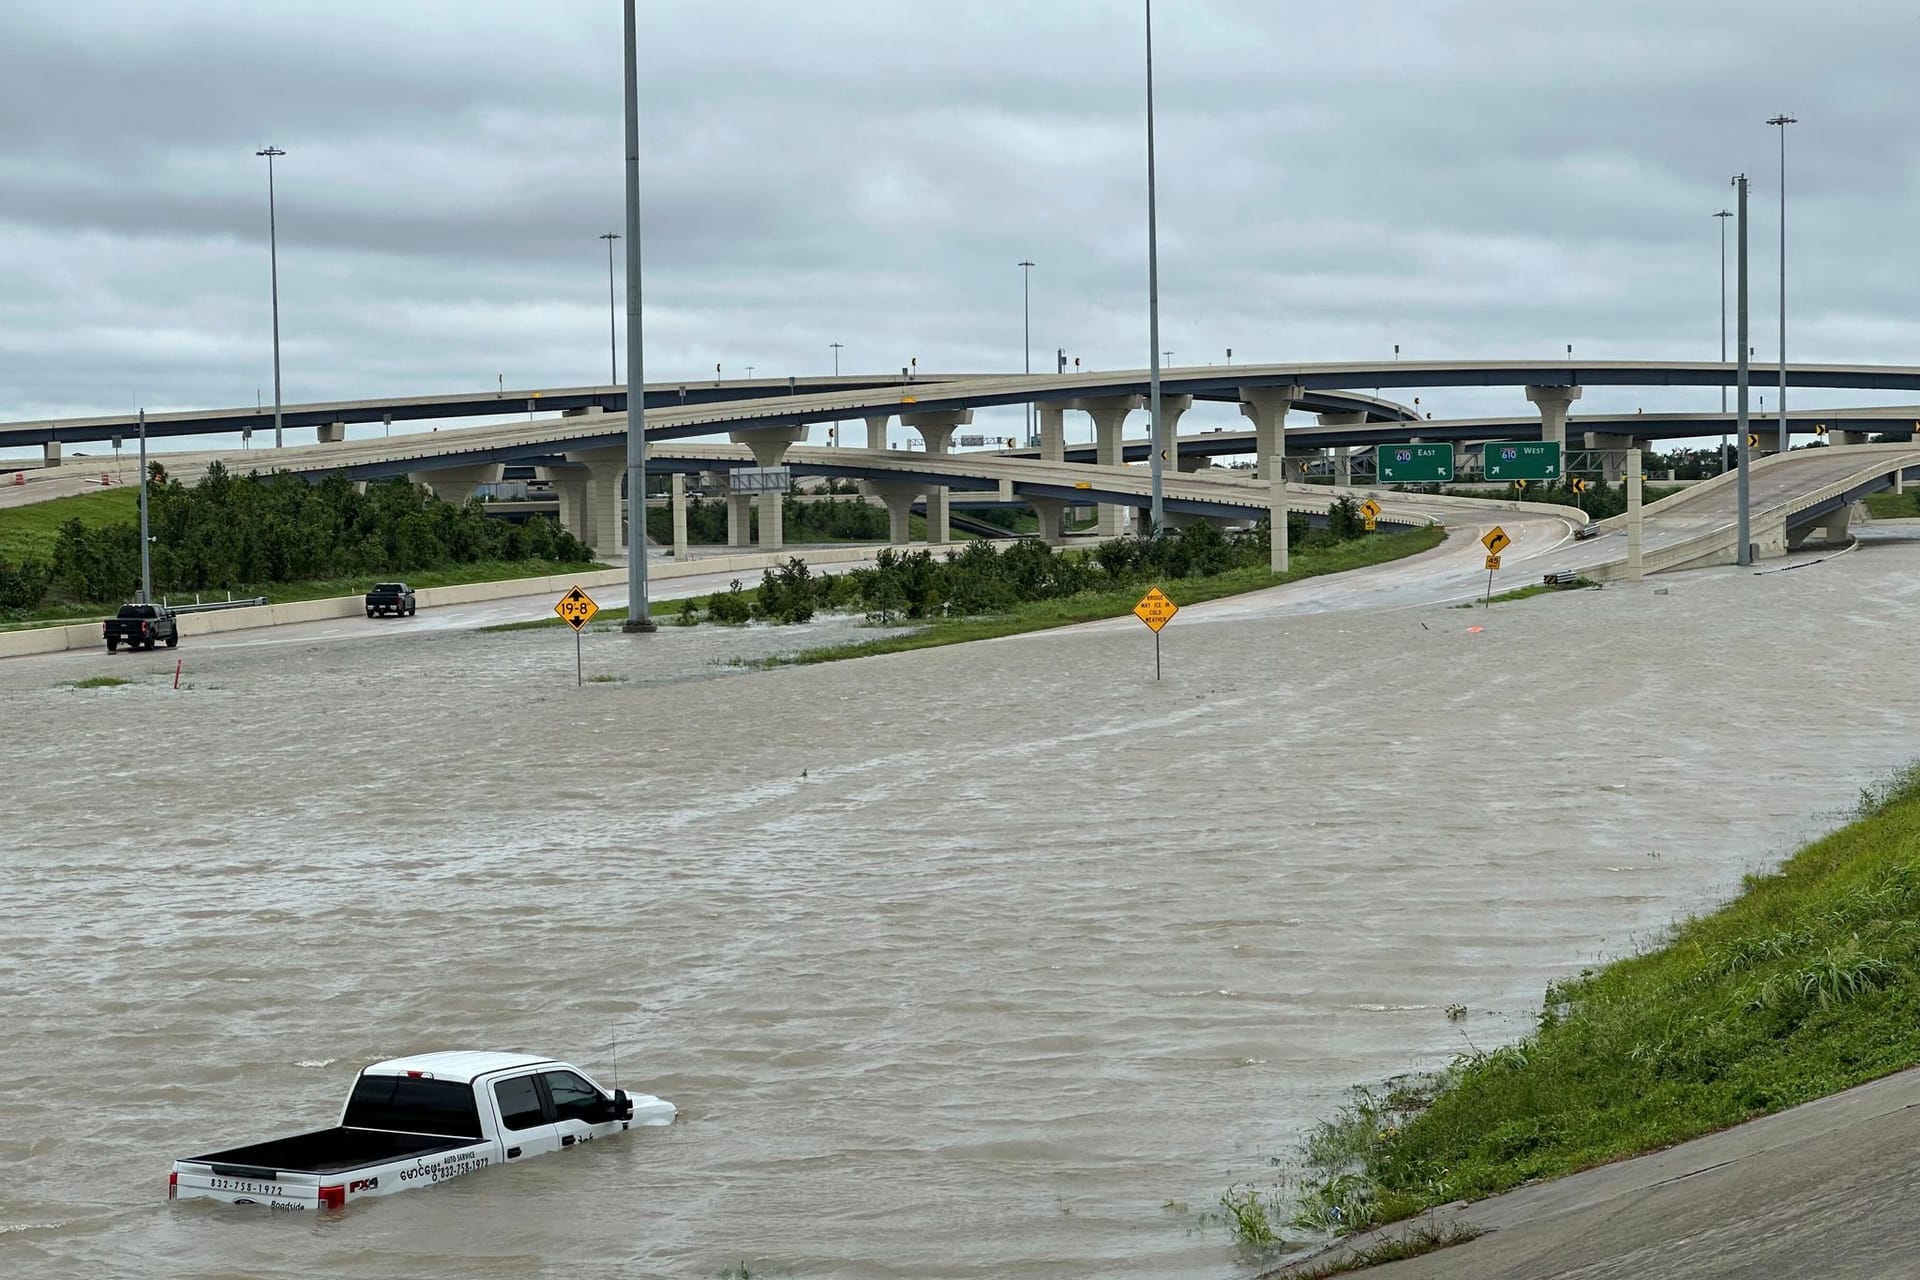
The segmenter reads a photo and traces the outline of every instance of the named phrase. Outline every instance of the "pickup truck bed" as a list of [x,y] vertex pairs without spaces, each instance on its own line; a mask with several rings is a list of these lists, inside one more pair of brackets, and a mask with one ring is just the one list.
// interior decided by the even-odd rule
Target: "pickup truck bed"
[[191,1162],[211,1165],[217,1175],[228,1177],[271,1177],[277,1172],[328,1174],[343,1172],[389,1161],[428,1155],[476,1144],[480,1138],[392,1132],[359,1128],[335,1127],[192,1157]]

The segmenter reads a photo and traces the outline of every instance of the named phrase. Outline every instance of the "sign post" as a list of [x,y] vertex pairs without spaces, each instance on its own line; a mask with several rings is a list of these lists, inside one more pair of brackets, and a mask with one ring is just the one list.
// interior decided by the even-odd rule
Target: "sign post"
[[1482,607],[1490,607],[1491,588],[1494,574],[1500,567],[1500,554],[1513,540],[1497,525],[1480,539],[1487,550],[1485,565],[1489,575],[1485,601]]
[[583,678],[580,633],[598,612],[598,606],[577,584],[555,604],[554,610],[573,630],[576,641],[576,687],[583,687]]
[[1178,611],[1178,606],[1155,586],[1135,605],[1132,612],[1155,634],[1155,680],[1161,679],[1160,632]]

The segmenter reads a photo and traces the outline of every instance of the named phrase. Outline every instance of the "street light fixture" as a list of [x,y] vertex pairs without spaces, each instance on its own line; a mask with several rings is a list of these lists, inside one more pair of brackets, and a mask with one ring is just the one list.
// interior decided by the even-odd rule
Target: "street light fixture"
[[1150,412],[1150,522],[1152,534],[1157,537],[1164,525],[1163,474],[1162,450],[1172,446],[1161,438],[1162,410],[1160,367],[1157,260],[1157,227],[1153,101],[1151,0],[1144,0],[1146,73],[1147,206],[1149,242]]
[[618,385],[617,360],[616,300],[614,278],[614,242],[622,237],[618,232],[606,232],[597,237],[607,242],[609,302],[609,317],[610,385]]
[[[1726,220],[1733,216],[1730,210],[1724,209],[1713,214],[1719,225],[1720,237],[1720,360],[1723,366],[1727,359],[1726,309]],[[1728,468],[1728,435],[1723,428],[1721,447],[1722,474]],[[1724,417],[1726,411],[1727,391],[1724,379],[1721,384],[1721,412]]]
[[274,181],[274,159],[287,153],[273,145],[255,151],[256,157],[264,157],[268,160],[269,180],[270,244],[270,260],[272,303],[272,333],[275,395],[275,448],[283,445],[281,373],[277,287],[277,224]]
[[[1030,271],[1036,264],[1030,260],[1024,259],[1017,264],[1023,271],[1023,370],[1026,375],[1031,375],[1030,300]],[[1030,399],[1026,405],[1026,427],[1023,444],[1029,443],[1033,440],[1034,428],[1033,420],[1034,412],[1033,403]]]
[[1786,395],[1787,376],[1786,367],[1786,290],[1785,159],[1786,126],[1797,123],[1796,118],[1780,113],[1765,123],[1779,128],[1779,164],[1780,180],[1779,203],[1779,311],[1778,448],[1781,453],[1789,452],[1789,434]]

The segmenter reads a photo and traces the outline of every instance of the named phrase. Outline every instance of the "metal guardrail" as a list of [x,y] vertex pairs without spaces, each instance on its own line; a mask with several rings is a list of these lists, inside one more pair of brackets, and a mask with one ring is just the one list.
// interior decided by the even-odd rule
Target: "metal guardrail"
[[238,608],[263,606],[269,603],[267,597],[263,596],[235,599],[230,596],[225,600],[213,601],[200,601],[197,595],[192,603],[173,604],[163,599],[163,603],[174,615],[182,614],[215,611]]

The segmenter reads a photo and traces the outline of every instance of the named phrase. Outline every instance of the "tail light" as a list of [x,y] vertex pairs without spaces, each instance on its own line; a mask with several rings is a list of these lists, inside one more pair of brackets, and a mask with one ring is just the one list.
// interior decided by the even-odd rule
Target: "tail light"
[[178,1175],[177,1171],[169,1172],[168,1185],[168,1196],[169,1200],[173,1200],[177,1198],[177,1183]]
[[343,1183],[329,1186],[322,1185],[318,1191],[321,1208],[336,1209],[344,1208],[347,1199],[346,1188]]

